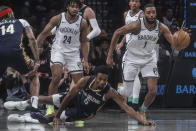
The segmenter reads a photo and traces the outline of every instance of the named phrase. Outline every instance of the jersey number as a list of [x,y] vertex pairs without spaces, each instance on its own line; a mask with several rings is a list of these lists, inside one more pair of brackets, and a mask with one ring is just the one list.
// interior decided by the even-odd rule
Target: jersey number
[[7,33],[13,34],[15,30],[14,31],[14,26],[15,25],[11,24],[6,28],[6,26],[4,25],[0,27],[2,35],[5,35]]
[[72,43],[71,42],[71,36],[66,36],[65,34],[64,38],[63,43],[68,44]]

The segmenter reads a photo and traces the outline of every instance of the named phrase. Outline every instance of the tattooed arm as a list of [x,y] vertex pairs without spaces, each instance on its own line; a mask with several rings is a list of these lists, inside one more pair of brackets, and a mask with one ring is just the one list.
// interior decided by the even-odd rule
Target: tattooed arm
[[19,19],[19,20],[22,24],[24,28],[27,38],[28,36],[29,45],[31,49],[32,53],[34,57],[34,60],[35,64],[33,66],[31,71],[24,76],[26,76],[31,77],[29,76],[34,76],[36,73],[40,65],[39,56],[37,43],[35,38],[34,34],[30,25],[27,21],[23,19]]
[[26,26],[25,29],[25,31],[29,41],[29,45],[33,54],[35,61],[36,62],[38,62],[39,61],[38,48],[36,40],[33,32],[30,26]]

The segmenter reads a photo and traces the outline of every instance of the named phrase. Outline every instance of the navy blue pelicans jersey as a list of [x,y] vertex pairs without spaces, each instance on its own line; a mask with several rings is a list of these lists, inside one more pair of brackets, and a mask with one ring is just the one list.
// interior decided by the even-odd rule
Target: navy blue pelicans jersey
[[31,62],[30,58],[27,56],[24,50],[22,42],[23,37],[23,33],[26,26],[30,26],[26,20],[21,19],[9,18],[11,19],[7,19],[0,21],[0,57],[1,61],[0,66],[1,70],[0,73],[2,73],[4,69],[8,66],[12,67],[18,71],[22,74],[27,73],[28,71],[29,66]]
[[[91,76],[88,81],[85,87],[80,91],[79,92],[75,98],[70,102],[68,107],[65,110],[65,115],[72,120],[83,119],[87,119],[92,117],[95,115],[97,111],[101,109],[101,108],[105,103],[106,102],[104,98],[104,94],[106,94],[109,90],[111,86],[107,83],[104,89],[102,90],[94,90],[93,91],[92,86],[95,81],[95,76]],[[66,94],[64,94],[61,99],[61,101],[62,101]]]
[[77,100],[80,101],[80,106],[82,110],[88,113],[91,113],[96,114],[96,113],[105,103],[104,94],[107,93],[111,86],[107,83],[104,89],[102,90],[93,90],[92,87],[93,83],[94,85],[95,80],[95,76],[91,76],[86,85],[84,89],[79,92],[77,96]]

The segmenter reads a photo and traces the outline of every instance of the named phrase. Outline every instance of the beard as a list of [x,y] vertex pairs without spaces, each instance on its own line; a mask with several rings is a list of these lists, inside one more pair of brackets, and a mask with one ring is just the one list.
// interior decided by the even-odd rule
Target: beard
[[147,23],[152,24],[154,24],[156,22],[156,18],[152,21],[150,21],[147,17],[146,19]]

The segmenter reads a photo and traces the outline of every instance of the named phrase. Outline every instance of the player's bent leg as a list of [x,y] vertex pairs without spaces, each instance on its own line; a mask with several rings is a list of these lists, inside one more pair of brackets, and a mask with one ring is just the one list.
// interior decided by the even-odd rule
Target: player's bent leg
[[157,84],[157,80],[158,82],[157,78],[148,78],[147,81],[148,94],[147,92],[144,102],[144,105],[147,107],[149,107],[152,103],[156,97],[157,87],[156,89]]
[[36,109],[38,108],[38,100],[39,92],[40,88],[39,75],[37,72],[33,77],[30,84],[30,92],[32,97],[31,98],[32,107]]
[[[60,64],[53,64],[51,67],[52,76],[52,80],[49,86],[48,93],[50,95],[57,93],[58,90],[58,86],[62,76],[63,70],[63,66]],[[54,112],[54,106],[52,105],[47,105],[46,115],[53,114]]]
[[134,81],[133,88],[133,96],[132,103],[134,104],[138,104],[139,102],[139,95],[141,87],[141,82],[140,84],[139,76],[137,75]]
[[58,88],[57,84],[58,85],[61,79],[63,71],[63,68],[61,64],[53,64],[51,67],[52,79],[51,84],[50,82],[48,94],[51,95],[57,93]]
[[72,81],[70,87],[71,88],[83,77],[83,73],[79,72],[75,73],[71,73]]
[[130,82],[123,81],[123,87],[122,87],[118,89],[118,93],[123,96],[130,97],[128,96],[132,95],[133,85],[133,81],[128,81]]
[[137,75],[134,81],[133,88],[133,92],[131,101],[127,101],[132,103],[132,107],[137,111],[139,108],[139,97],[141,86],[140,80],[138,75]]
[[[8,110],[12,110],[17,109],[22,111],[26,109],[27,107],[31,105],[31,100],[29,99],[30,100],[22,101],[9,101],[4,103],[4,108]],[[52,96],[39,96],[38,99],[38,103],[43,104],[53,104],[53,101]]]
[[157,82],[157,78],[148,78],[147,81],[148,92],[145,97],[144,102],[140,108],[140,115],[144,118],[142,119],[146,120],[146,113],[145,113],[148,108],[152,103],[156,97],[157,88],[156,90]]

